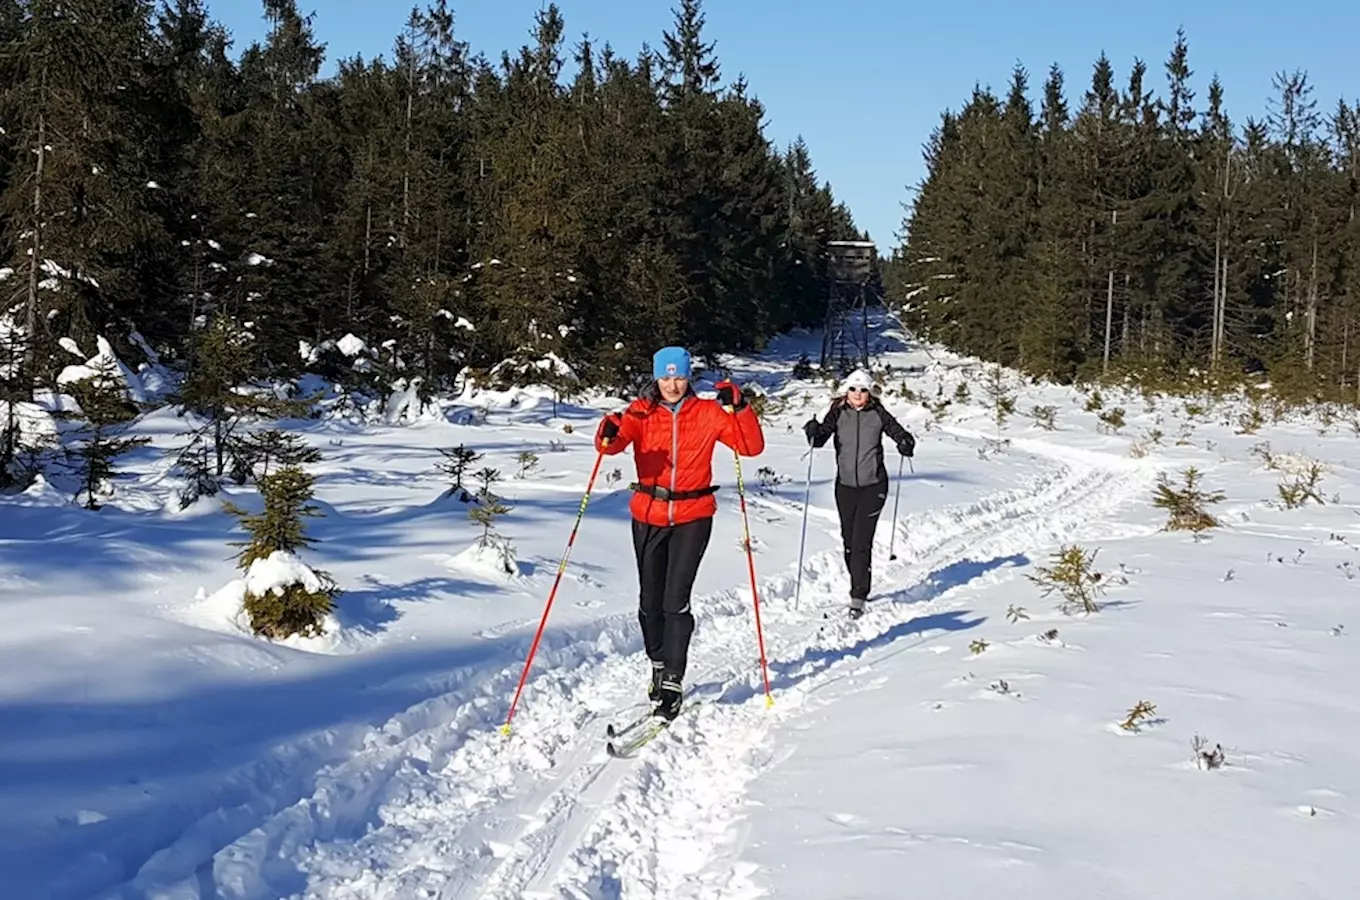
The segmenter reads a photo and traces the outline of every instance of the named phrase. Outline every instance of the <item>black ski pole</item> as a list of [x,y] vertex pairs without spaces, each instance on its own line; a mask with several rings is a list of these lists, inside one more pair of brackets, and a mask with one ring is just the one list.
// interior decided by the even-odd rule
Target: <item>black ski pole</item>
[[[898,513],[898,507],[900,500],[900,493],[902,481],[902,463],[908,459],[904,456],[899,458],[899,470],[895,495],[892,531],[890,535],[890,561],[895,561],[897,557],[893,549],[895,545],[895,537],[897,529]],[[914,465],[912,469],[914,475]]]

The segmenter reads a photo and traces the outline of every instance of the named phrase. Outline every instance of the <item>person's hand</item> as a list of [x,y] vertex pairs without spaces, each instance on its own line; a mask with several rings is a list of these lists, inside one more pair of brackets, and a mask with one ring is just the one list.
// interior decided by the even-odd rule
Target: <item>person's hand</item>
[[730,380],[724,380],[716,385],[717,399],[721,406],[735,411],[741,409],[747,404],[744,395]]
[[612,413],[605,416],[600,428],[600,437],[601,443],[606,445],[619,435],[622,419],[620,413]]
[[908,432],[898,444],[898,449],[902,456],[909,457],[913,457],[916,442],[914,437]]
[[817,421],[815,417],[808,420],[803,429],[807,440],[810,445],[814,443],[818,426]]

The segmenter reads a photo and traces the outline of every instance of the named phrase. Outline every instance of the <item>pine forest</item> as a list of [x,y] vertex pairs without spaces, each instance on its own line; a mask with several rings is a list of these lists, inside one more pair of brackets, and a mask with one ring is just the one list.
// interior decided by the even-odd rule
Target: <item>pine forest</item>
[[[0,400],[27,401],[72,361],[62,342],[86,349],[103,337],[122,360],[156,359],[194,384],[229,374],[240,383],[287,379],[305,370],[382,391],[400,379],[429,397],[468,371],[512,381],[533,370],[540,380],[569,373],[578,384],[627,388],[663,342],[685,342],[699,357],[755,347],[787,328],[820,323],[825,309],[824,242],[860,238],[848,211],[817,178],[804,142],[777,149],[764,135],[763,106],[740,77],[725,82],[697,0],[683,0],[657,51],[645,46],[631,57],[586,40],[572,41],[559,8],[549,4],[532,22],[532,43],[493,60],[470,53],[444,0],[411,12],[388,57],[342,59],[333,77],[320,78],[325,52],[293,0],[263,0],[268,37],[236,51],[200,0],[0,0],[0,215]],[[377,350],[368,371],[355,371],[336,348],[346,340]],[[20,453],[14,402],[0,444],[0,472]]]
[[1004,98],[979,86],[961,110],[945,112],[926,149],[927,173],[904,224],[905,239],[884,274],[889,294],[922,334],[968,354],[1064,381],[1118,377],[1169,388],[1266,382],[1285,397],[1360,400],[1360,104],[1323,105],[1303,71],[1277,73],[1265,116],[1234,123],[1225,112],[1227,89],[1215,75],[1198,103],[1187,41],[1182,31],[1163,66],[1166,90],[1156,93],[1147,65],[1135,59],[1121,88],[1113,63],[1103,54],[1094,65],[1089,86],[1079,97],[1068,94],[1060,67],[1048,70],[1036,111],[1026,69],[1017,66]]

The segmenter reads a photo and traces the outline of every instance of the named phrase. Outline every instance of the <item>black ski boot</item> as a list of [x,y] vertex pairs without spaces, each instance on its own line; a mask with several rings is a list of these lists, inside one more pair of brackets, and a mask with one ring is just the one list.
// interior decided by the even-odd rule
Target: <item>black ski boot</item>
[[661,698],[661,688],[664,672],[664,663],[658,661],[652,660],[650,682],[648,690],[648,700],[654,704],[659,702]]
[[683,697],[683,690],[680,677],[668,674],[662,680],[660,686],[660,698],[654,710],[653,714],[669,720],[674,720],[680,711]]
[[856,598],[852,597],[849,606],[849,615],[851,619],[858,619],[863,615],[865,608],[866,598]]

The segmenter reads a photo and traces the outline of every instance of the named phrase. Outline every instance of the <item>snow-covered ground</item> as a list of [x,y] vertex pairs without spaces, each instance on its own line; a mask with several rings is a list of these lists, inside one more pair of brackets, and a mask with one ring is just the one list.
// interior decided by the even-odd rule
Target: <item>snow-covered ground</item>
[[[293,423],[322,453],[310,564],[330,572],[345,592],[327,636],[273,645],[247,635],[236,621],[235,523],[210,500],[178,512],[165,451],[185,425],[169,411],[148,416],[137,428],[156,442],[129,457],[133,478],[96,514],[43,486],[0,504],[0,898],[43,900],[626,898],[1112,897],[1354,897],[1360,873],[1346,849],[1360,846],[1360,663],[1352,645],[1360,596],[1360,486],[1351,416],[1291,416],[1239,435],[1244,401],[1197,404],[1105,392],[1104,409],[1123,407],[1127,423],[1111,434],[1081,392],[1012,380],[1018,411],[999,431],[985,406],[983,370],[876,322],[877,366],[892,366],[887,404],[918,437],[918,453],[878,531],[874,598],[862,620],[847,621],[828,448],[815,455],[801,600],[794,605],[806,462],[800,424],[831,399],[826,384],[790,380],[791,364],[818,336],[788,337],[759,359],[731,361],[739,382],[755,380],[788,405],[767,424],[768,451],[744,465],[774,706],[765,704],[732,460],[719,447],[720,514],[696,590],[698,623],[689,676],[700,702],[632,760],[604,754],[604,725],[636,713],[645,688],[626,506],[631,457],[606,458],[509,738],[499,731],[595,458],[589,440],[605,402],[558,407],[535,391],[470,394],[402,426]],[[512,511],[497,526],[515,547],[513,573],[474,549],[478,530],[435,472],[439,449],[461,444],[484,454]],[[1099,551],[1100,611],[1068,617],[1027,577],[1066,544]],[[1167,515],[1151,503],[1159,471],[1175,481],[1188,465],[1199,467],[1223,525],[1201,536],[1162,531]],[[1320,505],[1279,509],[1276,485],[1308,458],[1325,464]],[[931,404],[963,382],[972,394],[939,415],[897,393],[904,384]],[[1197,761],[1196,736],[1222,751],[1222,766]],[[1036,404],[1056,407],[1055,431],[1026,415]],[[1133,730],[1119,726],[1142,701],[1154,707]],[[538,453],[538,470],[516,478],[522,450]]]

